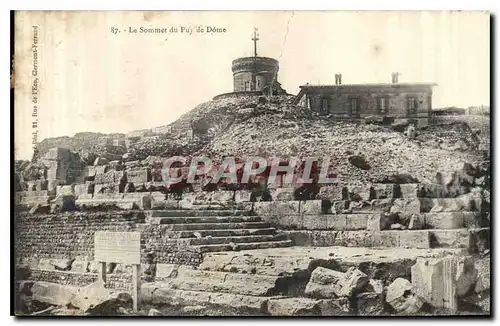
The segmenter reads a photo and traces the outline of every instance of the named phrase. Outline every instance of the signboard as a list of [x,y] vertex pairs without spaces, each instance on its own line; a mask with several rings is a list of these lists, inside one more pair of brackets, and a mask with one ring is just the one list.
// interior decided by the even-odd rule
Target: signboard
[[112,232],[96,231],[94,238],[94,260],[100,262],[118,263],[131,265],[136,264],[140,264],[140,232]]

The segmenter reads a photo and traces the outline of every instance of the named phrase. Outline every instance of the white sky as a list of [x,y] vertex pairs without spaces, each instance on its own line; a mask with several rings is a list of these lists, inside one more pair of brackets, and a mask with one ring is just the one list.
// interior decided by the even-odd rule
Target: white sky
[[[39,68],[41,89],[38,129],[40,139],[86,131],[105,132],[124,132],[168,124],[192,108],[218,94],[232,91],[231,61],[238,57],[252,55],[253,45],[250,39],[255,26],[259,28],[258,54],[280,60],[279,80],[289,93],[297,93],[299,86],[307,82],[333,84],[335,73],[342,73],[342,83],[390,82],[391,72],[400,71],[399,82],[437,82],[433,99],[433,107],[451,106],[466,107],[472,105],[489,104],[490,74],[490,44],[489,14],[480,12],[172,12],[168,13],[140,12],[22,13],[16,22],[16,80],[15,129],[16,158],[29,158],[31,154],[31,113],[32,25],[39,25]],[[198,26],[226,28],[227,32],[222,34],[164,34],[160,35],[126,34],[122,29],[145,27]],[[110,27],[118,27],[123,31],[116,35],[111,34]]]

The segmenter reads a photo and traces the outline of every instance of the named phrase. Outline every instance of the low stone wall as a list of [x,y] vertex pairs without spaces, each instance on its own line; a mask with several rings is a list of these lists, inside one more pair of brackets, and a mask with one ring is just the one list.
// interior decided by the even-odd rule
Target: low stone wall
[[66,267],[69,270],[81,270],[81,265],[75,262],[92,262],[94,251],[94,232],[99,231],[105,231],[126,232],[137,231],[141,232],[141,245],[142,249],[141,262],[146,263],[173,263],[195,265],[201,263],[201,255],[186,246],[172,234],[165,231],[163,225],[145,224],[145,212],[137,211],[109,212],[91,213],[73,212],[54,215],[36,214],[17,214],[16,219],[15,242],[15,252],[17,260],[28,261],[33,268],[44,269],[40,265],[48,263],[43,259],[75,260]]

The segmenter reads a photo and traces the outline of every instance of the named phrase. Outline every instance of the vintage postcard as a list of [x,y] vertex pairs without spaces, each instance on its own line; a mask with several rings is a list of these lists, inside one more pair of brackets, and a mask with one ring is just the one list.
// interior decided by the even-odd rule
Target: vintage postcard
[[15,230],[13,248],[15,275],[12,314],[19,316],[383,316],[490,315],[490,206],[491,202],[490,133],[490,13],[476,11],[16,11],[13,16],[15,31],[11,73],[15,126],[15,211],[10,215]]

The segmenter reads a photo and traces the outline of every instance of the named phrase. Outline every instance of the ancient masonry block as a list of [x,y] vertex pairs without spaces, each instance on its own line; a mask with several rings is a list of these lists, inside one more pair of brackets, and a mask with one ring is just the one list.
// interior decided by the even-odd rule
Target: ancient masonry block
[[399,193],[399,185],[395,184],[373,184],[372,187],[373,187],[373,191],[374,199],[390,199],[398,197]]
[[420,197],[420,191],[421,187],[420,184],[401,184],[400,187],[401,198],[416,198]]
[[287,202],[256,202],[254,205],[254,210],[257,215],[277,216],[294,215],[299,215],[300,211],[300,201],[289,201]]
[[477,277],[477,271],[471,258],[469,257],[458,257],[450,256],[442,258],[418,258],[414,266],[412,266],[411,273],[412,282],[414,290],[424,301],[437,308],[446,308],[456,312],[458,308],[458,298],[464,295],[475,285]]
[[294,196],[295,190],[293,187],[288,187],[284,188],[276,188],[274,189],[270,188],[270,193],[272,200],[277,201],[292,201],[294,200]]
[[427,228],[438,229],[456,229],[464,227],[465,224],[464,219],[464,213],[460,212],[445,212],[443,213],[425,213],[425,225]]
[[151,181],[151,172],[149,168],[137,168],[127,171],[127,178],[128,182],[139,183],[145,183],[149,181]]
[[346,187],[347,189],[348,198],[344,198],[344,199],[356,201],[365,200],[370,200],[372,196],[372,192],[373,188],[372,188],[371,184],[365,184],[360,186],[361,185],[352,186],[354,185],[349,185]]
[[56,194],[59,195],[71,195],[75,194],[74,187],[73,185],[67,185],[63,186],[57,186]]

